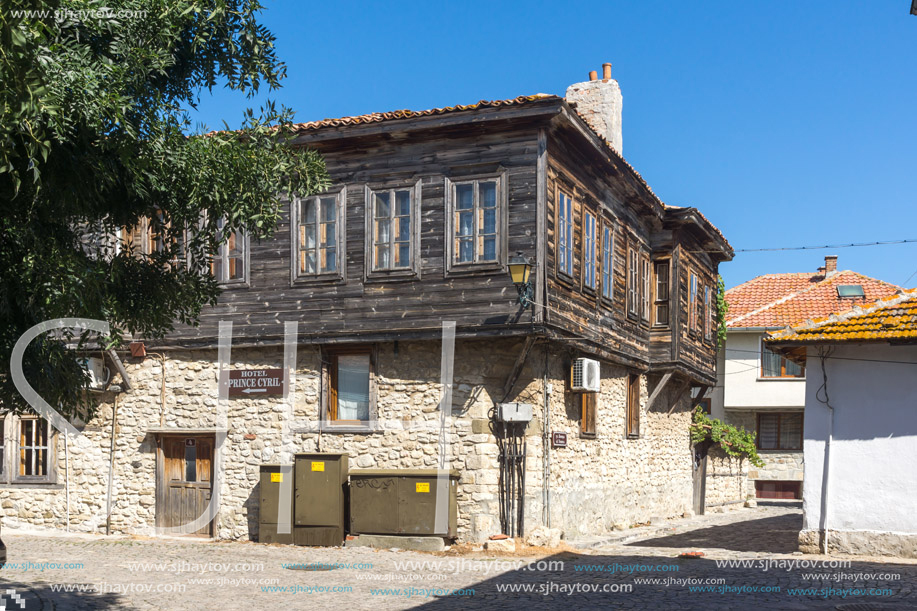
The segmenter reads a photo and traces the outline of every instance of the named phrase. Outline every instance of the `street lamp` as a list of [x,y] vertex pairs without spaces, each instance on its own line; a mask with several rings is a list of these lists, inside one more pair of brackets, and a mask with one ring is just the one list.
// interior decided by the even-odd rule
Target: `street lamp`
[[510,274],[513,282],[517,289],[520,303],[524,307],[533,300],[534,287],[530,277],[531,271],[533,266],[530,260],[524,257],[522,252],[518,251],[510,260],[508,265]]

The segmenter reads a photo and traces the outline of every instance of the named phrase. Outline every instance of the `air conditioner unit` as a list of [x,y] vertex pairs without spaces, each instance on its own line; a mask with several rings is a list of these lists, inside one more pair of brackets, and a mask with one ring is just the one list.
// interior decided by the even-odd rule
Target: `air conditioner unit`
[[108,367],[106,367],[103,358],[87,357],[79,360],[80,364],[84,370],[88,372],[91,378],[90,386],[90,390],[100,391],[105,389],[110,381],[111,373]]
[[571,379],[571,390],[575,392],[599,392],[601,379],[600,372],[600,363],[596,360],[584,358],[579,358],[574,360],[572,368]]

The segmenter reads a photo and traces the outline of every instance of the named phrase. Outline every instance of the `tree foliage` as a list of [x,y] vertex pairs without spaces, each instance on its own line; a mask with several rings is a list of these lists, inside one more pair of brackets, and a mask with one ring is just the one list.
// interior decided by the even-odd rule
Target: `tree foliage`
[[744,428],[739,428],[708,416],[703,410],[702,406],[697,405],[694,409],[692,423],[690,428],[691,440],[693,444],[697,444],[709,441],[718,445],[729,455],[748,459],[751,464],[760,468],[766,465],[757,453],[756,440],[756,433],[747,432]]
[[[244,230],[255,240],[270,234],[279,218],[278,193],[305,195],[328,187],[323,160],[313,151],[290,145],[292,112],[268,103],[257,113],[247,110],[240,130],[193,134],[187,112],[196,106],[202,93],[221,85],[247,96],[279,86],[286,69],[275,53],[272,34],[256,20],[261,7],[256,0],[193,0],[45,1],[7,0],[0,14],[0,405],[18,411],[24,406],[9,377],[11,348],[26,329],[45,320],[67,316],[107,320],[112,326],[111,338],[48,336],[32,341],[23,364],[28,381],[49,402],[68,414],[79,408],[87,380],[64,341],[118,343],[126,332],[154,339],[168,332],[176,322],[194,324],[204,306],[215,302],[220,288],[209,272],[209,257],[233,231]],[[144,218],[160,239],[154,252],[137,253],[108,239],[122,228],[135,226]]]
[[717,276],[716,314],[717,338],[717,348],[725,346],[727,333],[726,318],[728,311],[729,305],[725,297],[725,288],[723,280],[721,276]]

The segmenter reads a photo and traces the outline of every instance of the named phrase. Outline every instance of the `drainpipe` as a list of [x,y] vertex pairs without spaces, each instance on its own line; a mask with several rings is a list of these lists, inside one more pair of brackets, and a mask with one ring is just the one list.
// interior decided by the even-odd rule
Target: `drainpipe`
[[64,436],[65,458],[65,491],[66,513],[66,531],[70,533],[70,497],[69,474],[69,453],[68,444],[69,434],[65,433]]
[[544,516],[543,521],[546,527],[551,528],[550,493],[550,408],[548,386],[548,375],[549,355],[546,343],[543,348],[544,352],[543,383],[543,498]]
[[112,496],[113,474],[116,429],[117,409],[120,394],[116,394],[113,403],[113,407],[111,433],[109,473],[108,480],[106,507],[106,535],[111,535],[111,526]]

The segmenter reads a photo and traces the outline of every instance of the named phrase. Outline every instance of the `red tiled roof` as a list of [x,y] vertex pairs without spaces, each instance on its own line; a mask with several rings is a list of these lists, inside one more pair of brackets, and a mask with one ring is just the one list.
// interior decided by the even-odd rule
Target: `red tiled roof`
[[776,343],[851,342],[899,340],[917,340],[917,289],[911,289],[864,306],[858,306],[843,313],[807,321],[805,324],[773,334],[767,341]]
[[[823,317],[835,312],[847,310],[856,304],[870,303],[878,299],[894,294],[900,287],[850,271],[839,271],[827,277],[822,274],[801,273],[771,274],[760,276],[726,291],[725,297],[729,307],[726,324],[728,328],[765,327],[797,326],[808,319]],[[865,297],[856,299],[838,297],[837,285],[862,285]]]

